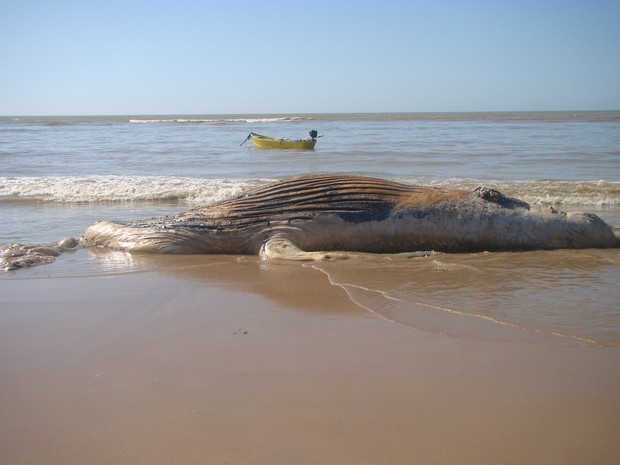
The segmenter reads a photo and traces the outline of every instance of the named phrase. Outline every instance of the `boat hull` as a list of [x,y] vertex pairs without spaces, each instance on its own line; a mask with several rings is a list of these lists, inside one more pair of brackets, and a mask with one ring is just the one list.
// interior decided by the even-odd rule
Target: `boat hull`
[[286,149],[309,150],[314,149],[317,141],[316,139],[311,139],[295,140],[283,138],[274,138],[254,133],[251,133],[252,140],[255,146],[260,148],[275,149]]

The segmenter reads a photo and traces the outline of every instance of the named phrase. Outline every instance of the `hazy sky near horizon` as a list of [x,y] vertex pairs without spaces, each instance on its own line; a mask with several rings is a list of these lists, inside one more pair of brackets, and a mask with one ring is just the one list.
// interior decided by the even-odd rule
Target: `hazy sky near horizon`
[[161,114],[380,112],[576,110],[620,110],[620,2],[616,0],[419,1],[415,0],[360,1],[316,0],[312,2],[224,0],[131,1],[3,1],[0,11],[0,115]]

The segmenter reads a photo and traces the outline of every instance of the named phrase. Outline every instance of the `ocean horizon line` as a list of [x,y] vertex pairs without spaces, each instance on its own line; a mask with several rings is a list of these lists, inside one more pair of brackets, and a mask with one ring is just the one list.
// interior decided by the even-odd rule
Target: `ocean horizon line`
[[618,109],[608,109],[542,110],[450,110],[428,111],[349,111],[303,112],[226,112],[222,113],[214,112],[190,112],[124,113],[79,113],[53,114],[49,113],[43,114],[0,114],[0,118],[35,118],[39,117],[43,118],[58,117],[125,117],[148,116],[228,116],[232,117],[237,116],[283,116],[292,115],[296,116],[311,115],[333,115],[337,116],[344,115],[422,115],[473,114],[548,114],[585,113],[620,113],[620,108]]

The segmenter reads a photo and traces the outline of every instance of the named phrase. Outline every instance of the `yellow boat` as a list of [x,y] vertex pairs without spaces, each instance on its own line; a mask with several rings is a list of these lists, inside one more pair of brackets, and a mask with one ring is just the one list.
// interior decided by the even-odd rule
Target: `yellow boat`
[[309,150],[314,149],[316,144],[318,135],[317,135],[316,131],[310,131],[311,139],[297,139],[297,140],[282,138],[275,138],[251,132],[247,138],[251,138],[255,146],[261,148],[293,149]]

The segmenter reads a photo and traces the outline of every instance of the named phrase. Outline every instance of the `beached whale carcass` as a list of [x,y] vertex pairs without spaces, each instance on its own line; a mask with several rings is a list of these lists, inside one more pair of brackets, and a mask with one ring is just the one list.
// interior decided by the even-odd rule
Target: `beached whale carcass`
[[619,232],[592,213],[564,213],[551,208],[533,207],[520,200],[509,198],[495,190],[482,188],[470,191],[411,186],[375,178],[335,175],[311,175],[287,179],[257,189],[237,198],[208,207],[197,208],[178,215],[123,222],[101,221],[88,228],[79,242],[70,238],[51,245],[11,244],[0,249],[0,268],[7,270],[48,263],[63,252],[81,247],[99,247],[130,252],[165,253],[258,254],[265,258],[312,260],[346,257],[363,253],[413,253],[429,251],[456,252],[573,248],[601,248],[620,247]]
[[335,252],[399,253],[431,250],[451,252],[572,248],[596,248],[619,247],[619,240],[614,229],[595,215],[587,213],[564,213],[551,208],[533,207],[522,201],[509,198],[492,189],[478,188],[474,192],[405,185],[380,179],[337,175],[310,175],[283,180],[214,206],[194,209],[179,215],[118,223],[105,221],[89,227],[82,238],[83,244],[133,252],[243,254],[260,254],[265,257],[322,259],[327,251],[332,258]]

